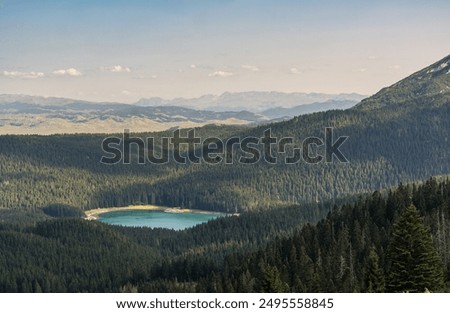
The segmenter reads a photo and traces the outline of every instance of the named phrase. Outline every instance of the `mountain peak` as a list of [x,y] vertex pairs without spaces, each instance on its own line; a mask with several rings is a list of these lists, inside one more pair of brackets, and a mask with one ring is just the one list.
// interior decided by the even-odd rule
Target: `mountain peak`
[[388,87],[382,89],[374,95],[361,101],[354,109],[367,110],[377,109],[388,106],[398,105],[402,105],[406,103],[413,103],[423,105],[430,105],[431,101],[423,101],[421,100],[432,98],[433,105],[439,105],[450,100],[450,54],[444,58],[423,69],[418,71],[394,84]]

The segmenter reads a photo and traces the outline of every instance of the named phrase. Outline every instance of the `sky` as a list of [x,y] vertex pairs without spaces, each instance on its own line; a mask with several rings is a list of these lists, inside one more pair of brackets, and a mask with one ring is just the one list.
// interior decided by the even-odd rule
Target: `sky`
[[254,0],[77,0],[0,0],[0,93],[64,97],[96,101],[114,101],[131,103],[141,98],[158,97],[169,99],[179,97],[196,97],[207,94],[220,94],[224,92],[262,91],[344,93],[354,92],[369,95],[450,54],[450,0],[365,1],[343,0],[278,0],[274,1]]

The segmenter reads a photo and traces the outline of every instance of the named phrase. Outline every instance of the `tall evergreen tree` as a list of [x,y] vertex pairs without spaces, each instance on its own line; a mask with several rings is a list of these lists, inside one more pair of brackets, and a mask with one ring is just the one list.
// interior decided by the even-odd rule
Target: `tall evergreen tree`
[[278,270],[275,266],[271,266],[269,265],[264,268],[264,275],[262,283],[262,292],[275,293],[284,293],[289,292],[289,287],[287,283],[283,282],[280,276],[280,274]]
[[424,292],[425,290],[436,291],[442,290],[443,284],[443,271],[441,261],[433,244],[430,233],[425,226],[419,213],[415,206],[410,205],[399,218],[395,224],[389,248],[389,257],[391,265],[387,287],[387,291],[392,292]]
[[377,293],[384,292],[385,288],[385,282],[383,270],[380,266],[379,261],[379,257],[374,246],[372,246],[369,253],[367,271],[367,292],[373,292]]

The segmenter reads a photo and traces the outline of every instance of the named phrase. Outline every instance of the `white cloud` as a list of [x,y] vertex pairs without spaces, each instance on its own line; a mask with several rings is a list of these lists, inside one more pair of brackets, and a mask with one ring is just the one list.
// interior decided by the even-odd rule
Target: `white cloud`
[[256,72],[260,70],[257,66],[251,65],[242,65],[241,67],[244,69],[251,71],[252,71]]
[[214,72],[209,74],[208,76],[211,77],[226,77],[233,76],[233,73],[224,71],[216,71]]
[[291,74],[299,74],[302,72],[300,70],[294,67],[295,68],[291,68],[290,71]]
[[190,67],[191,69],[195,69],[198,67],[194,64],[191,64]]
[[115,73],[130,73],[131,71],[131,69],[129,67],[120,65],[113,65],[115,66],[107,67],[101,67],[100,69],[103,71],[107,71]]
[[76,69],[74,68],[70,68],[66,69],[62,69],[56,70],[52,72],[54,75],[61,76],[74,76],[72,77],[82,76],[82,73]]
[[151,78],[153,79],[155,79],[159,76],[155,75],[152,75]]
[[127,90],[122,90],[121,93],[123,95],[128,96],[132,95],[132,92],[131,92]]
[[35,71],[29,72],[10,71],[3,71],[3,76],[13,78],[19,78],[32,79],[41,78],[45,76],[46,75],[42,72],[33,72]]
[[129,67],[122,66],[120,65],[116,65],[111,68],[111,72],[121,73],[124,72],[128,73],[132,71],[131,70]]
[[388,67],[389,69],[396,70],[400,69],[402,67],[399,65],[392,65]]

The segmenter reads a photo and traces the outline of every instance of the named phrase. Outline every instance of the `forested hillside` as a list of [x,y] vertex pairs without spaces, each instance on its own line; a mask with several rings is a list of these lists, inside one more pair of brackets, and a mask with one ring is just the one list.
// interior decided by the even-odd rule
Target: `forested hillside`
[[[377,292],[386,291],[401,292],[444,291],[450,279],[450,182],[449,178],[435,178],[415,185],[400,185],[397,189],[378,191],[337,206],[330,203],[323,205],[330,211],[327,217],[316,224],[306,222],[315,219],[311,206],[306,205],[248,213],[214,220],[183,231],[159,229],[118,227],[74,218],[54,218],[31,226],[0,224],[0,292],[83,292],[132,291],[171,292],[179,291],[226,292],[277,292],[284,291],[307,292]],[[398,252],[405,243],[412,244],[411,259]],[[401,269],[406,263],[408,271],[404,273]]]
[[[450,78],[449,72],[450,56],[442,60],[369,98],[361,102],[357,107],[343,111],[331,111],[300,116],[288,121],[251,128],[209,126],[196,129],[201,138],[214,137],[224,139],[234,136],[245,138],[249,136],[262,137],[265,130],[270,128],[274,137],[292,137],[297,145],[301,145],[302,140],[310,136],[323,138],[325,127],[334,127],[334,136],[349,136],[340,149],[349,162],[307,164],[301,161],[296,164],[286,164],[282,161],[271,165],[262,160],[256,164],[179,164],[172,162],[162,165],[133,163],[129,165],[120,164],[108,165],[99,162],[102,156],[101,143],[105,136],[93,135],[25,136],[0,136],[0,218],[9,219],[18,214],[35,218],[42,216],[42,210],[51,205],[66,205],[81,209],[148,203],[227,212],[242,212],[307,203],[316,203],[319,207],[326,203],[356,193],[365,192],[435,175],[450,173],[450,145],[448,135],[450,131]],[[144,138],[151,135],[157,144],[162,136],[171,136],[170,132],[134,135]],[[275,154],[281,160],[287,154],[275,149]],[[242,153],[237,152],[233,156],[236,161]]]
[[227,257],[222,268],[200,280],[199,291],[235,292],[404,292],[445,291],[444,281],[448,283],[450,279],[450,233],[448,229],[450,220],[450,184],[448,179],[439,183],[433,178],[422,185],[401,185],[385,197],[378,191],[352,204],[347,204],[334,209],[327,217],[316,225],[307,225],[290,236],[272,242],[265,248],[259,251],[250,253],[240,253]]

